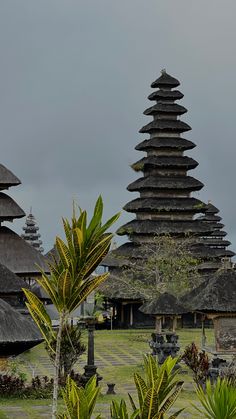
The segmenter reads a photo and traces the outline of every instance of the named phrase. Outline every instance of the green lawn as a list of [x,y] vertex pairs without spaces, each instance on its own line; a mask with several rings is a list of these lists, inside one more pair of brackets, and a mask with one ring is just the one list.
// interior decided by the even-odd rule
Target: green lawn
[[[108,418],[109,405],[112,397],[105,395],[107,388],[107,383],[114,382],[117,394],[115,398],[119,398],[123,397],[127,399],[127,392],[134,393],[133,375],[134,371],[142,372],[142,357],[144,353],[151,352],[148,343],[150,337],[151,330],[125,330],[121,331],[95,331],[95,358],[99,373],[104,378],[101,382],[101,395],[98,402],[97,412],[102,412],[104,418]],[[50,418],[50,400],[28,400],[0,399],[0,418],[27,418],[38,419],[43,417]],[[46,375],[52,375],[53,368],[42,343],[41,345],[23,354],[17,358],[17,367],[20,371],[26,373],[29,380],[33,374]],[[185,387],[176,403],[175,408],[187,407],[186,412],[179,417],[201,417],[195,413],[190,403],[196,400],[194,392],[192,377],[188,370],[185,368],[181,377],[185,382]],[[200,345],[200,329],[183,329],[178,331],[181,349],[183,350],[186,345],[194,341],[196,344]],[[83,366],[86,360],[85,354],[76,366],[77,371],[83,372]],[[208,345],[213,343],[213,334],[210,329],[207,333],[209,337]],[[86,331],[84,337],[86,340]]]

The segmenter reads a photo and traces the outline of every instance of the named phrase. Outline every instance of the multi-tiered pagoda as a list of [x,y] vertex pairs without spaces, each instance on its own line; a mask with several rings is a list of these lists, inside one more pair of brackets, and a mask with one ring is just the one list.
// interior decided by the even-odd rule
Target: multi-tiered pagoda
[[[30,245],[22,238],[8,227],[1,224],[4,222],[12,221],[16,218],[20,218],[26,215],[24,211],[18,206],[14,200],[4,193],[0,192],[0,264],[4,265],[11,271],[17,275],[27,279],[36,277],[41,275],[40,267],[41,268],[46,271],[48,271],[46,260],[43,255]],[[2,165],[0,165],[0,190],[4,190],[10,187],[19,185],[21,182],[12,172]]]
[[35,218],[31,210],[30,212],[26,219],[25,226],[23,226],[24,234],[20,235],[23,239],[37,250],[42,253],[43,253],[44,250],[42,246],[42,242],[40,239],[41,235],[39,232],[39,228],[38,226]]
[[[105,292],[116,304],[121,323],[132,325],[136,322],[143,322],[142,315],[137,309],[140,304],[140,297],[138,293],[124,287],[117,281],[126,266],[135,265],[136,260],[144,258],[143,249],[146,243],[151,243],[155,235],[163,235],[168,234],[179,238],[189,236],[193,237],[192,251],[195,256],[199,257],[205,262],[218,260],[228,252],[209,243],[209,237],[215,238],[215,234],[222,226],[217,218],[209,220],[209,214],[203,218],[197,216],[210,209],[200,200],[192,196],[192,193],[202,190],[203,184],[187,173],[197,167],[198,163],[192,158],[185,155],[186,151],[194,148],[196,144],[180,136],[192,128],[179,119],[188,110],[175,102],[184,97],[177,88],[180,82],[162,70],[161,76],[150,86],[156,90],[148,98],[154,104],[145,110],[144,114],[154,119],[141,129],[139,133],[146,133],[150,137],[137,145],[136,149],[147,154],[132,166],[135,171],[143,173],[141,177],[129,185],[127,189],[132,192],[137,192],[141,195],[124,206],[125,210],[136,215],[135,219],[122,226],[116,233],[121,236],[126,235],[131,240],[110,253],[103,263],[109,267],[110,275]],[[206,271],[216,269],[215,264],[209,263],[202,269]]]

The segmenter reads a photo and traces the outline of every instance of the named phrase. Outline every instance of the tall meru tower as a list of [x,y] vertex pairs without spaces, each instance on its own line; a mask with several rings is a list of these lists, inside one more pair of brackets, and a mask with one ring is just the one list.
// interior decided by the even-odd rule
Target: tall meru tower
[[141,172],[142,176],[129,185],[127,189],[131,192],[138,192],[140,196],[126,204],[124,208],[127,212],[135,214],[135,218],[117,230],[117,235],[127,235],[130,241],[126,243],[109,253],[104,262],[109,269],[110,273],[105,292],[107,296],[116,306],[120,323],[124,325],[132,325],[145,322],[144,315],[137,310],[140,305],[140,297],[117,281],[124,268],[143,258],[142,250],[145,244],[153,241],[154,236],[168,234],[181,239],[188,235],[193,238],[192,252],[194,256],[201,258],[200,270],[202,274],[207,274],[219,268],[221,264],[221,257],[230,257],[235,254],[225,248],[231,243],[225,240],[219,242],[222,225],[219,217],[215,215],[215,207],[209,205],[194,197],[192,193],[199,191],[203,188],[203,184],[188,173],[199,165],[193,158],[184,155],[186,151],[195,148],[194,143],[182,137],[182,134],[192,129],[189,125],[179,119],[188,110],[176,102],[185,96],[176,88],[180,85],[178,80],[168,74],[163,70],[160,77],[150,85],[156,90],[147,97],[152,102],[152,106],[145,110],[144,114],[153,119],[139,131],[143,134],[148,134],[149,138],[142,141],[136,146],[136,150],[146,153],[140,160],[133,164],[132,168],[137,172]]

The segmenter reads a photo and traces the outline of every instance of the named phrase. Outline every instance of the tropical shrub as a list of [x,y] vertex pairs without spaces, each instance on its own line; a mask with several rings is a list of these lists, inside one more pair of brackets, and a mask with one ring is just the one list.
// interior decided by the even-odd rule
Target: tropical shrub
[[227,380],[218,378],[218,379],[215,385],[208,380],[207,379],[205,392],[201,387],[197,387],[196,391],[198,399],[201,404],[201,408],[195,405],[194,404],[194,408],[206,418],[211,419],[236,419],[236,387],[232,386]]
[[206,381],[209,376],[209,360],[208,356],[205,351],[200,351],[197,347],[194,342],[193,342],[185,348],[185,350],[182,356],[182,359],[188,367],[192,370],[193,374],[193,378],[196,384],[199,385],[204,385]]
[[[128,419],[162,419],[172,406],[177,398],[183,386],[183,382],[177,380],[178,369],[174,370],[178,361],[177,358],[168,357],[161,366],[158,363],[156,358],[151,355],[146,355],[144,358],[144,365],[145,377],[143,378],[137,373],[134,374],[134,380],[138,397],[138,407],[129,393],[129,396],[133,412],[129,417],[125,401],[123,399],[119,404],[113,400],[111,407],[111,414],[112,419],[117,419],[121,418]],[[180,409],[169,417],[173,419],[177,417],[185,409]]]
[[[93,376],[87,383],[84,388],[78,387],[74,381],[68,376],[65,390],[61,391],[66,409],[64,413],[57,415],[57,419],[91,419],[97,399],[101,389],[97,385],[97,377]],[[98,415],[95,419],[98,419],[102,416]]]
[[25,380],[19,377],[12,374],[0,374],[0,396],[3,397],[17,397],[21,395],[25,388]]
[[[71,325],[67,323],[64,326],[62,330],[61,345],[60,353],[59,370],[59,377],[62,379],[64,376],[64,380],[70,374],[74,365],[78,360],[81,355],[86,351],[86,346],[82,342],[82,333],[81,329],[79,325]],[[54,365],[55,362],[56,342],[56,336],[54,335],[50,337],[49,344],[45,341],[45,346],[50,358]]]
[[106,232],[118,218],[119,214],[115,215],[104,224],[102,224],[103,206],[103,202],[100,195],[96,203],[91,221],[87,224],[87,212],[80,209],[80,214],[77,216],[74,209],[71,221],[63,218],[63,222],[65,237],[65,241],[58,237],[56,239],[56,247],[58,259],[55,258],[49,265],[50,271],[50,276],[42,271],[42,278],[38,279],[38,283],[44,290],[50,298],[59,314],[59,325],[57,334],[52,327],[52,321],[40,299],[29,290],[23,289],[27,299],[27,307],[31,315],[38,326],[49,347],[52,340],[56,338],[56,344],[54,370],[54,381],[52,411],[52,419],[56,418],[57,409],[58,387],[62,331],[71,313],[78,308],[91,292],[95,290],[108,277],[109,273],[105,273],[100,275],[91,275],[109,251],[113,234]]

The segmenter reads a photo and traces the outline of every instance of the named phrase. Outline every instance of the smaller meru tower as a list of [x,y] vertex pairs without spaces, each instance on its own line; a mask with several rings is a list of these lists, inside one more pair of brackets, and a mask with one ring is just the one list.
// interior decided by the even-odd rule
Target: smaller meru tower
[[21,236],[23,239],[37,250],[43,253],[44,250],[42,246],[42,242],[40,239],[41,235],[39,232],[39,228],[36,221],[31,209],[30,212],[26,219],[25,226],[23,226],[23,230],[24,232]]
[[145,316],[137,310],[141,303],[139,296],[121,284],[117,280],[122,274],[124,268],[135,264],[135,261],[145,258],[143,252],[144,244],[152,242],[155,236],[168,234],[180,239],[190,235],[192,239],[191,251],[194,257],[201,258],[202,262],[199,268],[202,274],[207,274],[219,268],[223,256],[231,257],[234,253],[226,249],[228,242],[224,242],[219,248],[218,241],[218,235],[223,226],[218,216],[212,216],[210,207],[192,195],[202,189],[204,185],[188,173],[198,166],[198,162],[184,153],[194,148],[196,144],[181,136],[192,129],[189,125],[179,119],[187,112],[186,108],[176,102],[183,98],[183,94],[177,89],[180,84],[178,80],[168,74],[163,70],[160,77],[150,85],[155,90],[147,97],[153,104],[143,112],[153,120],[140,129],[140,133],[149,135],[149,138],[142,141],[136,146],[137,150],[147,154],[131,166],[138,173],[142,173],[140,177],[129,185],[127,189],[131,192],[139,193],[139,197],[127,203],[124,208],[128,213],[135,214],[135,218],[118,229],[117,234],[122,236],[127,235],[130,241],[115,249],[106,258],[103,264],[109,268],[110,276],[107,283],[106,296],[116,304],[120,325],[131,325],[146,323]]

